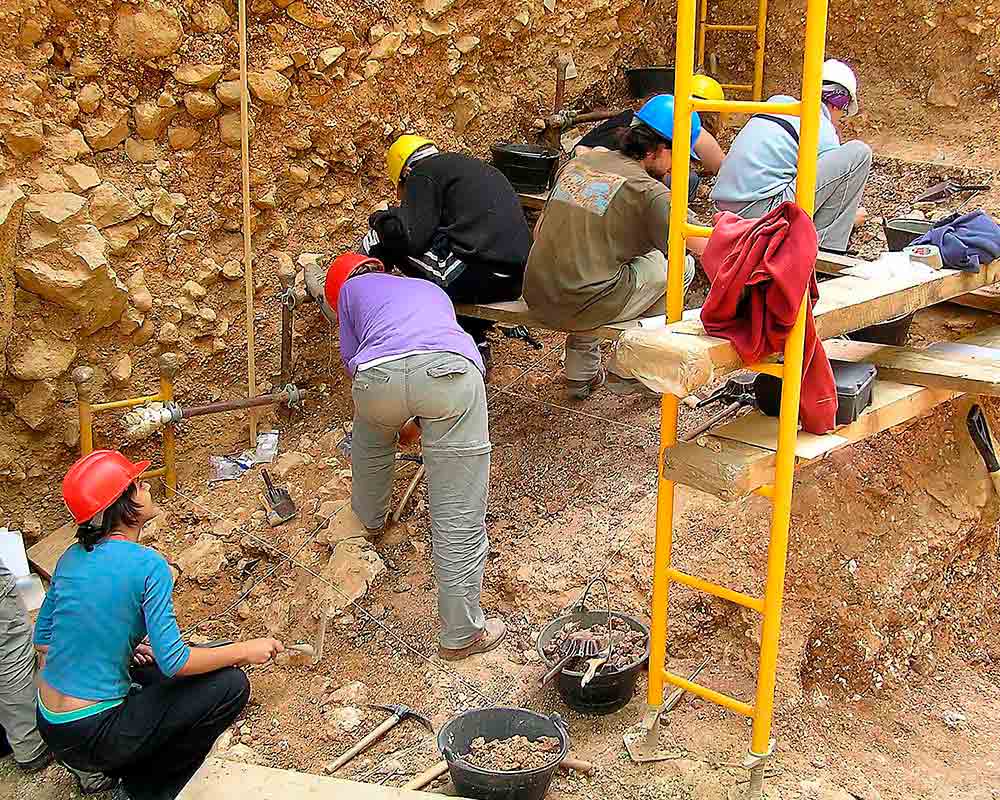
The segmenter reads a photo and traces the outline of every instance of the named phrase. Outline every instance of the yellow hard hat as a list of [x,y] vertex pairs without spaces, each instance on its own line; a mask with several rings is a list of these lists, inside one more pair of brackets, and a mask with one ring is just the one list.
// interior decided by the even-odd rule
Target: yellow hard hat
[[692,95],[699,98],[707,100],[715,100],[720,101],[725,100],[725,94],[723,89],[719,82],[707,75],[699,74],[693,76],[692,85]]
[[435,144],[431,140],[417,135],[404,134],[396,139],[387,152],[386,160],[388,176],[393,184],[398,184],[405,164],[415,152],[426,146]]

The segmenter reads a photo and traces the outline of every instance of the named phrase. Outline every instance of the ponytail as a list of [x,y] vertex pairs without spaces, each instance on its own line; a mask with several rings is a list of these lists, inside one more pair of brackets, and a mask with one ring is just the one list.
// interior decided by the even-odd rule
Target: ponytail
[[136,489],[135,483],[130,483],[123,493],[105,510],[97,514],[90,520],[80,524],[77,530],[76,537],[83,548],[88,552],[92,552],[97,544],[117,529],[123,526],[133,526],[138,523],[140,508],[134,501]]

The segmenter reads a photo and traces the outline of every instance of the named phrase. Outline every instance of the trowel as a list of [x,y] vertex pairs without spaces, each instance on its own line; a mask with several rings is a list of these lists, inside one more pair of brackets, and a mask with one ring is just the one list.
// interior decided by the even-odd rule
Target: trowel
[[275,487],[266,469],[261,469],[261,473],[265,486],[263,498],[269,509],[267,516],[268,521],[272,528],[289,521],[297,516],[297,510],[287,489],[280,487]]
[[967,426],[972,440],[984,461],[990,478],[998,495],[1000,495],[1000,462],[998,458],[992,434],[986,417],[981,407],[977,404],[971,407],[967,416]]

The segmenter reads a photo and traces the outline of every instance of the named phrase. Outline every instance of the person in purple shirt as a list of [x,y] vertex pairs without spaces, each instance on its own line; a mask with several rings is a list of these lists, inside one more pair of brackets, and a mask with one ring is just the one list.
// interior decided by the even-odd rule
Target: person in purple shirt
[[381,260],[349,252],[335,259],[326,274],[323,291],[310,290],[328,317],[337,320],[342,360],[353,381],[354,417],[352,439],[352,509],[372,537],[386,525],[394,472],[394,458],[400,429],[414,418],[419,427],[429,493],[434,572],[438,583],[438,603],[440,620],[439,656],[446,660],[458,660],[496,648],[507,634],[501,618],[486,618],[479,601],[489,544],[485,524],[491,454],[483,361],[473,338],[459,327],[451,300],[439,286],[426,280],[387,274]]

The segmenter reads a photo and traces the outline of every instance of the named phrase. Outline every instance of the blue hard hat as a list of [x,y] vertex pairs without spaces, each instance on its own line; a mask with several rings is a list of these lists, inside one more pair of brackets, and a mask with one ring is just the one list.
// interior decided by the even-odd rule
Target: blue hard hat
[[[674,95],[664,94],[655,96],[646,102],[639,111],[635,113],[635,118],[642,122],[669,141],[672,141],[674,124]],[[691,155],[695,160],[699,160],[694,148],[694,144],[701,132],[701,121],[698,112],[691,112]]]

